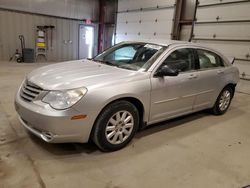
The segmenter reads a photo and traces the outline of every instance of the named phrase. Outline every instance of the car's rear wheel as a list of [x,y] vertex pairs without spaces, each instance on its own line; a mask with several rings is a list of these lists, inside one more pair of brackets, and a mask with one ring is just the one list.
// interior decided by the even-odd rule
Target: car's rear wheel
[[98,117],[93,130],[92,135],[92,139],[97,146],[103,151],[114,151],[122,148],[128,144],[134,136],[139,126],[139,114],[137,108],[131,103],[127,101],[117,101],[108,105],[101,113]]
[[230,105],[233,95],[233,91],[231,87],[228,86],[224,88],[219,95],[213,108],[212,107],[212,112],[217,115],[221,115],[225,113],[228,109]]

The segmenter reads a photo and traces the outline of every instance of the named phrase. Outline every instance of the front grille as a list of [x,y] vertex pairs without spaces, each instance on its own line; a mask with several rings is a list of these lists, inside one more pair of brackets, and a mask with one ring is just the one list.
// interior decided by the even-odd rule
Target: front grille
[[21,88],[20,94],[21,98],[25,100],[26,101],[30,102],[36,99],[43,90],[43,89],[36,85],[26,80],[23,84]]

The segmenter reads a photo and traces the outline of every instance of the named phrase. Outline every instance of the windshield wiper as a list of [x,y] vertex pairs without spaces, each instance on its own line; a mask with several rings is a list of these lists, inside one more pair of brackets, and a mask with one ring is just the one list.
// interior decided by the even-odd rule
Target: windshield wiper
[[105,64],[113,66],[117,66],[117,65],[112,63],[108,61],[104,61]]
[[116,67],[121,68],[131,70],[136,70],[134,68],[126,66],[127,65],[119,65]]
[[118,66],[108,61],[99,60],[93,59],[92,58],[93,61],[98,62],[104,64],[110,65],[113,66]]

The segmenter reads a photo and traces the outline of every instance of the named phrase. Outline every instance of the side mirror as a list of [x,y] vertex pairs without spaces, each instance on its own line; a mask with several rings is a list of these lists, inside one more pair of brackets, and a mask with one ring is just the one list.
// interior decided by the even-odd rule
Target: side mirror
[[179,71],[174,69],[169,68],[169,66],[167,65],[165,65],[161,67],[154,75],[156,77],[172,76],[177,76],[179,73]]

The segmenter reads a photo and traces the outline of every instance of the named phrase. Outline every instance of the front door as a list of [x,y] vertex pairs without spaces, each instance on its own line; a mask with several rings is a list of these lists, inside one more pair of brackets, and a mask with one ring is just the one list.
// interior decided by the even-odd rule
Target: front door
[[93,56],[94,48],[94,28],[93,26],[81,25],[79,27],[79,59],[90,58],[94,57]]
[[175,76],[155,77],[151,78],[152,89],[151,96],[151,101],[150,122],[155,122],[163,120],[183,114],[191,112],[192,110],[198,85],[197,80],[199,76],[197,71],[195,69],[195,60],[194,56],[193,49],[185,48],[181,48],[171,52],[163,62],[160,66],[167,65],[172,69],[176,69],[179,71],[179,75]]

